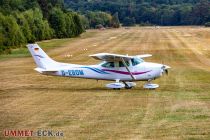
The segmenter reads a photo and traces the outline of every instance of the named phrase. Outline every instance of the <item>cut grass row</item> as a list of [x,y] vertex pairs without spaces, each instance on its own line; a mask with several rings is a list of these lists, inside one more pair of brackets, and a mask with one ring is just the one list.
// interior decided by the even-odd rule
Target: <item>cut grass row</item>
[[[168,75],[154,81],[156,83],[160,85],[159,89],[152,91],[142,89],[144,82],[137,82],[138,86],[131,90],[123,90],[119,91],[109,90],[104,87],[107,81],[98,81],[83,79],[72,79],[39,75],[32,70],[35,66],[31,57],[27,58],[8,59],[8,61],[0,61],[0,65],[1,73],[0,77],[3,84],[0,85],[0,131],[6,128],[17,129],[46,129],[59,130],[63,131],[65,135],[64,139],[175,139],[173,140],[181,139],[210,139],[210,81],[209,83],[210,76],[209,71],[205,68],[206,66],[199,62],[188,46],[193,45],[190,41],[196,36],[197,32],[203,32],[203,29],[195,29],[188,27],[173,27],[156,29],[148,28],[132,28],[128,30],[123,29],[92,32],[87,31],[88,37],[82,37],[71,40],[60,47],[51,49],[51,42],[43,42],[42,46],[48,46],[43,48],[54,59],[59,61],[83,64],[93,64],[97,61],[86,57],[90,54],[106,52],[135,55],[134,54],[150,53],[154,56],[145,60],[148,61],[164,63],[172,67]],[[64,57],[65,53],[70,53],[76,57],[70,58]],[[185,38],[182,31],[186,34],[191,34],[191,39]],[[210,43],[207,39],[204,39],[206,44]],[[87,51],[82,50],[87,47]],[[110,37],[116,37],[111,40]],[[198,47],[196,43],[194,47]],[[199,64],[199,67],[194,66]]]

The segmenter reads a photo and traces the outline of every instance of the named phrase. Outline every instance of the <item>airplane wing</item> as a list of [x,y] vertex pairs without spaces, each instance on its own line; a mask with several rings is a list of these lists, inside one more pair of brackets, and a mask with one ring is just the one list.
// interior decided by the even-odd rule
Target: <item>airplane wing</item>
[[89,56],[94,58],[95,59],[105,61],[122,61],[122,57],[124,60],[125,61],[127,61],[133,58],[137,57],[142,58],[150,57],[153,55],[149,54],[146,54],[134,56],[122,55],[116,54],[104,53],[101,53],[97,54],[89,55]]
[[95,59],[105,61],[122,61],[122,57],[125,61],[127,61],[133,58],[133,56],[121,55],[117,54],[103,53],[98,53],[100,54],[88,55],[94,58]]
[[144,54],[142,55],[138,55],[135,57],[144,58],[151,57],[153,55],[149,54]]

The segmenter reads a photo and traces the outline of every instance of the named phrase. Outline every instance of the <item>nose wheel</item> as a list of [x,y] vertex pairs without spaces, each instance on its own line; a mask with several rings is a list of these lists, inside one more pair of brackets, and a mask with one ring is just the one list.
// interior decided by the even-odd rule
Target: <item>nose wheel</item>
[[153,90],[159,87],[159,85],[157,84],[152,84],[151,81],[153,80],[148,80],[148,82],[142,87],[145,89]]

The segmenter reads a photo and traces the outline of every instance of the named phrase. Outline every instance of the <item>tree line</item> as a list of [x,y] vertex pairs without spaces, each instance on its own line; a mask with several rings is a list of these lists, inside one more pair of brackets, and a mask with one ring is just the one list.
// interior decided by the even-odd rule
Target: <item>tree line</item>
[[70,11],[65,10],[63,0],[0,0],[0,54],[5,53],[10,53],[11,48],[14,48],[23,46],[27,43],[43,40],[55,38],[65,38],[74,37],[80,35],[84,30],[80,17],[77,13]]
[[91,28],[102,27],[110,27],[119,28],[120,24],[118,17],[118,13],[115,13],[112,15],[109,13],[97,11],[97,12],[90,11],[83,13],[79,12],[79,13],[74,12],[74,10],[67,10],[64,5],[64,0],[0,0],[0,54],[5,53],[10,53],[11,49],[23,46],[27,43],[55,38],[68,38],[75,37],[79,35],[87,29]]
[[115,13],[112,15],[108,13],[100,11],[94,11],[96,12],[90,11],[85,12],[87,13],[81,13],[80,19],[82,20],[83,25],[85,29],[94,28],[101,28],[105,27],[106,28],[110,27],[115,28],[119,28],[120,26],[119,18],[118,17],[118,13]]
[[170,25],[202,25],[210,23],[210,4],[209,0],[64,0],[65,5],[68,9],[72,9],[78,11],[82,13],[86,13],[88,11],[103,11],[107,12],[111,14],[118,13],[120,22],[126,26],[131,26],[136,24],[149,25],[165,25],[163,26]]

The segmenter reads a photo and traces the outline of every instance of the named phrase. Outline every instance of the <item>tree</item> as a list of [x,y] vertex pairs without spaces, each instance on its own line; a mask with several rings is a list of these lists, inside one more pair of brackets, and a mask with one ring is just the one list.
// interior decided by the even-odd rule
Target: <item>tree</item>
[[193,9],[192,14],[195,15],[191,17],[193,17],[193,24],[199,25],[203,24],[209,20],[210,18],[210,2],[207,0],[202,0],[197,4],[196,5]]
[[24,1],[22,5],[24,5],[25,9],[25,10],[32,9],[39,7],[39,5],[37,1],[38,0],[25,0],[25,3]]
[[119,17],[118,16],[118,12],[116,12],[112,17],[111,22],[111,26],[115,28],[119,28],[120,26]]
[[135,23],[135,18],[133,17],[134,18],[126,17],[123,22],[123,25],[126,26],[131,26],[135,25],[136,21]]
[[0,53],[9,52],[9,49],[19,47],[26,44],[28,42],[33,42],[48,39],[55,37],[57,38],[72,37],[78,36],[80,34],[84,31],[82,23],[80,18],[77,13],[72,12],[68,12],[64,7],[64,0],[0,0]]
[[64,0],[49,0],[52,5],[56,7],[58,7],[62,9],[64,8]]
[[3,45],[10,46],[19,46],[24,43],[26,42],[26,40],[22,32],[21,31],[21,30],[17,23],[15,18],[12,16],[5,16],[3,23],[3,33],[6,39],[3,44]]
[[210,27],[210,22],[206,22],[205,25],[205,27]]
[[76,36],[77,36],[81,34],[84,30],[82,24],[78,15],[77,14],[73,14],[73,17],[74,23],[76,26],[75,25],[76,31],[75,37]]
[[[192,25],[190,24],[199,25],[203,25],[205,22],[210,21],[209,4],[210,0],[113,0],[78,0],[65,0],[65,3],[69,9],[73,9],[86,14],[89,11],[101,11],[113,14],[118,13],[119,19],[124,25],[136,23],[136,24],[147,23],[163,25]],[[95,20],[90,22],[91,27],[96,25]],[[95,19],[99,21],[98,17]],[[100,21],[100,25],[101,23],[103,21]],[[88,17],[87,15],[88,19],[91,19]]]
[[4,10],[3,12],[5,13],[9,12],[10,8],[10,0],[2,0],[1,4],[2,2],[2,6]]
[[49,11],[48,6],[48,0],[38,0],[38,2],[41,8],[43,15],[44,18],[48,18]]
[[32,36],[31,36],[30,40],[27,41],[32,42],[41,40],[50,39],[53,37],[53,31],[50,27],[46,19],[45,21],[43,18],[42,12],[38,9],[37,8],[34,10],[29,10],[24,12],[23,14],[28,23]]
[[169,25],[173,25],[174,21],[173,23],[174,16],[173,18],[174,14],[174,10],[167,8],[169,9],[163,8],[165,9],[161,9],[160,12],[161,13],[160,20],[160,25],[165,25],[163,26]]
[[68,13],[67,14],[65,17],[66,27],[66,37],[74,37],[76,33],[76,27],[74,26],[76,26],[74,22],[73,23],[73,18],[72,14]]
[[62,10],[58,8],[53,8],[50,14],[49,19],[50,24],[53,29],[54,29],[56,37],[61,38],[65,37],[66,35],[66,27],[65,16]]
[[95,26],[100,24],[106,27],[107,27],[111,25],[111,21],[112,17],[110,14],[104,12],[100,12],[99,10],[99,12],[95,12],[89,11],[86,15],[87,19],[88,18],[90,25],[90,27],[94,28],[97,27]]
[[3,27],[3,23],[4,25],[3,20],[4,22],[5,18],[1,12],[0,13],[0,53],[4,52],[5,50],[5,45],[3,48],[4,40],[5,42],[5,37],[3,33],[4,28]]
[[79,15],[80,20],[83,27],[81,28],[85,29],[89,29],[90,28],[90,24],[88,18],[83,15]]
[[24,35],[27,42],[33,42],[32,39],[33,41],[32,37],[33,39],[32,35],[32,32],[31,32],[29,24],[26,18],[25,18],[23,13],[19,14],[21,13],[17,13],[15,16],[15,17],[17,21],[17,23],[20,27],[23,34]]

